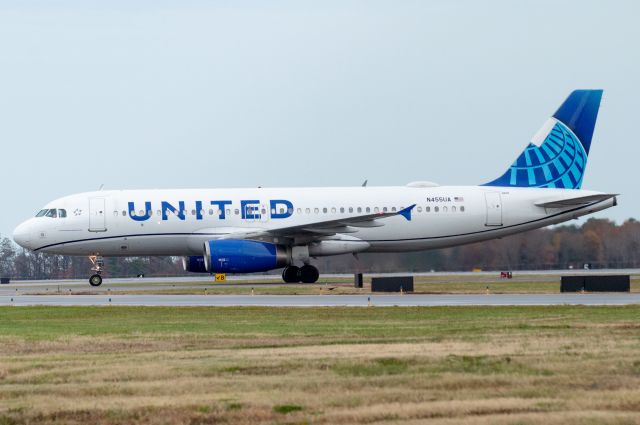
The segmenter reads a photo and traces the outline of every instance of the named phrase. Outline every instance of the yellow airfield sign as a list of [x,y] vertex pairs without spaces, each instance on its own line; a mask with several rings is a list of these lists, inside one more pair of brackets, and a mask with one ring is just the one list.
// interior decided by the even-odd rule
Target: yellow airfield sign
[[226,280],[226,274],[222,273],[216,273],[215,276],[215,282],[225,282]]

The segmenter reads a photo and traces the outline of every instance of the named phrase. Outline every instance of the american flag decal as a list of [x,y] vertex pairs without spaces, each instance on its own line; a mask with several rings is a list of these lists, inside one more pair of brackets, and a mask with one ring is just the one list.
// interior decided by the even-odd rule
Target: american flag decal
[[464,198],[462,197],[454,197],[454,202],[463,202],[464,200]]

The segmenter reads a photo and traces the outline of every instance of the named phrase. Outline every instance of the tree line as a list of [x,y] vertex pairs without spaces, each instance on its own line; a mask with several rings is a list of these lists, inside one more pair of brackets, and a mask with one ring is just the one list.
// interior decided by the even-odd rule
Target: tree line
[[[320,258],[315,261],[322,273],[453,271],[466,271],[478,268],[486,270],[535,270],[581,268],[587,263],[594,268],[640,268],[640,222],[630,219],[619,225],[609,220],[592,218],[580,225],[565,225],[535,230],[499,239],[444,249],[407,253],[372,254],[348,255]],[[89,276],[91,264],[88,258],[35,253],[16,246],[9,238],[0,238],[0,276],[16,279],[60,279],[85,278]],[[105,259],[105,277],[156,276],[179,276],[189,274],[183,271],[180,257],[111,257]]]

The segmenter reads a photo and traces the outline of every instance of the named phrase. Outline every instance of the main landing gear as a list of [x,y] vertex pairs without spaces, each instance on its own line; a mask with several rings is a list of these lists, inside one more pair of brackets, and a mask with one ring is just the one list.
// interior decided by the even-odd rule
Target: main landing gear
[[317,268],[311,265],[307,264],[301,267],[293,266],[288,266],[284,268],[282,275],[284,282],[289,283],[296,283],[300,282],[305,283],[314,283],[318,280],[319,276],[319,272]]
[[103,280],[101,276],[102,270],[104,266],[104,262],[103,257],[99,256],[90,256],[89,259],[94,266],[90,269],[95,272],[89,279],[90,286],[96,287],[100,286]]

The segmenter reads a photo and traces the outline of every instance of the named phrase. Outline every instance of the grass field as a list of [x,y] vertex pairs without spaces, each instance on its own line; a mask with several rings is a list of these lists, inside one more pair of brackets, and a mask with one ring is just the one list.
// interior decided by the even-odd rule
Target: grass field
[[0,424],[83,423],[121,424],[226,423],[324,423],[331,424],[414,423],[561,424],[604,423],[617,424],[640,423],[640,306],[612,307],[559,307],[364,308],[244,308],[0,307]]

